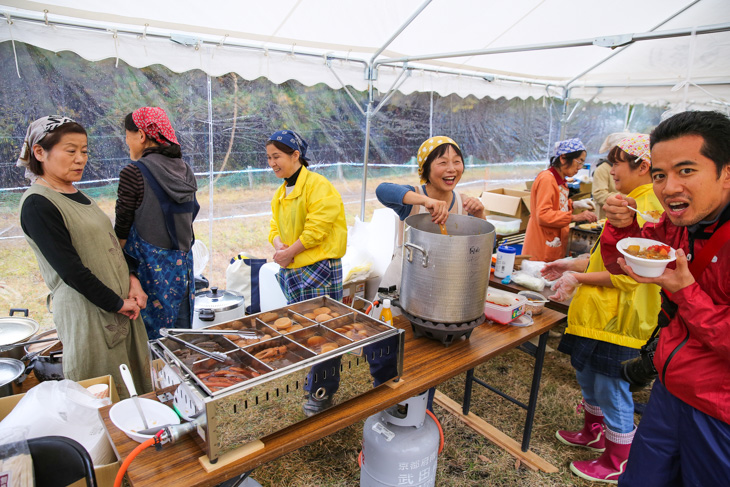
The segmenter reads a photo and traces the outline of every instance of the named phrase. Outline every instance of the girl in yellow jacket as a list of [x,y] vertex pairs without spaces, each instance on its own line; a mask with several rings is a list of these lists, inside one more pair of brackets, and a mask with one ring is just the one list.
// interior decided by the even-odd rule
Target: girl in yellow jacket
[[584,164],[586,157],[585,147],[578,138],[561,141],[556,144],[555,155],[550,160],[550,167],[539,173],[531,189],[530,208],[531,214],[526,231],[522,254],[531,256],[531,260],[550,262],[565,257],[568,244],[569,226],[570,222],[594,222],[598,219],[593,212],[585,211],[577,215],[573,215],[573,208],[566,182],[566,178],[574,176]]
[[[558,350],[569,353],[583,397],[584,427],[579,431],[557,431],[556,436],[563,443],[604,453],[598,459],[572,462],[570,468],[578,476],[589,480],[615,483],[625,467],[634,433],[634,405],[629,383],[623,380],[620,373],[621,363],[638,355],[638,349],[647,341],[656,325],[661,303],[658,285],[639,284],[628,276],[609,274],[600,255],[600,239],[592,250],[585,273],[566,273],[553,285],[560,298],[567,298],[578,285],[577,291],[571,302],[568,314],[568,326]],[[611,171],[617,190],[634,198],[640,211],[664,211],[653,191],[650,172],[649,135],[637,134],[622,140],[607,156],[613,165]],[[547,266],[543,273],[553,279],[566,263],[558,261]],[[647,222],[638,216],[638,223],[642,226]]]
[[273,133],[266,145],[268,163],[277,177],[286,181],[279,187],[272,200],[272,218],[270,224],[269,242],[275,247],[274,261],[282,267],[277,277],[289,304],[325,295],[337,300],[342,300],[342,271],[341,260],[346,250],[347,232],[343,201],[340,195],[331,183],[323,176],[309,171],[306,156],[308,144],[295,131],[284,130]]

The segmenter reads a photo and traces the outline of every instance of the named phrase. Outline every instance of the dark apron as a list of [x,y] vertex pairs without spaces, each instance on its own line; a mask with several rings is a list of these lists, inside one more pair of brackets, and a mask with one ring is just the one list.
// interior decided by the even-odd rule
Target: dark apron
[[166,228],[173,248],[167,249],[156,246],[142,239],[133,223],[124,249],[125,253],[137,261],[137,274],[143,289],[148,295],[147,307],[141,311],[149,339],[160,338],[159,331],[162,327],[171,328],[176,327],[179,311],[184,300],[188,300],[189,319],[187,320],[188,328],[192,322],[194,290],[193,259],[192,249],[186,252],[179,249],[173,214],[186,213],[193,213],[193,220],[200,206],[196,200],[184,203],[177,203],[172,201],[143,163],[136,161],[134,165],[139,168],[159,202],[164,218]]

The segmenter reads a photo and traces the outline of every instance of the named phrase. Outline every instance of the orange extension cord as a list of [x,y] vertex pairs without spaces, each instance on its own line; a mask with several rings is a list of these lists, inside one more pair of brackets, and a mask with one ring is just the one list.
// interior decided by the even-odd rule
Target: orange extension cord
[[[426,412],[435,422],[438,428],[440,436],[440,442],[438,452],[439,456],[443,450],[444,444],[444,436],[442,428],[439,421],[436,417],[431,411],[427,409]],[[358,464],[362,469],[363,456],[363,452],[361,451],[358,456]]]
[[163,429],[154,436],[155,437],[150,438],[139,445],[131,452],[121,465],[114,482],[114,487],[121,487],[122,485],[123,479],[129,466],[136,456],[148,447],[160,442],[160,437],[163,431]]

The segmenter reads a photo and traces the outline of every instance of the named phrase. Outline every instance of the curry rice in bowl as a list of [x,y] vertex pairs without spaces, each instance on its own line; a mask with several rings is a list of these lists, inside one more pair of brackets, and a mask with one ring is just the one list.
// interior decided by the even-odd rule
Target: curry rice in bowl
[[[662,275],[667,265],[676,260],[676,254],[674,249],[661,242],[651,239],[633,238],[624,238],[617,243],[617,248],[625,258],[627,263],[637,275],[650,278]],[[648,255],[654,258],[641,257],[635,254],[644,255]]]

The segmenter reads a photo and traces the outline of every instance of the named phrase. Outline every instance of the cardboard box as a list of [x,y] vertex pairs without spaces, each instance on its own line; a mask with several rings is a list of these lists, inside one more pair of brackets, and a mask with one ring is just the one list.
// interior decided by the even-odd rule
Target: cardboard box
[[348,306],[353,306],[353,301],[355,297],[365,298],[366,280],[360,280],[358,281],[351,282],[343,285],[343,296],[342,303]]
[[526,230],[530,215],[530,192],[526,191],[498,188],[481,193],[480,199],[484,205],[486,210],[486,214],[493,214],[511,217],[519,218],[521,222],[519,230],[522,231]]
[[[94,468],[98,486],[103,487],[113,487],[116,476],[122,462],[115,462],[105,465],[99,465]],[[84,387],[88,387],[97,384],[107,384],[109,387],[112,403],[117,403],[119,399],[113,379],[110,375],[97,378],[77,382]],[[4,419],[15,407],[25,394],[18,394],[7,397],[0,398],[0,420]],[[83,478],[77,482],[68,487],[83,487],[87,484]]]

